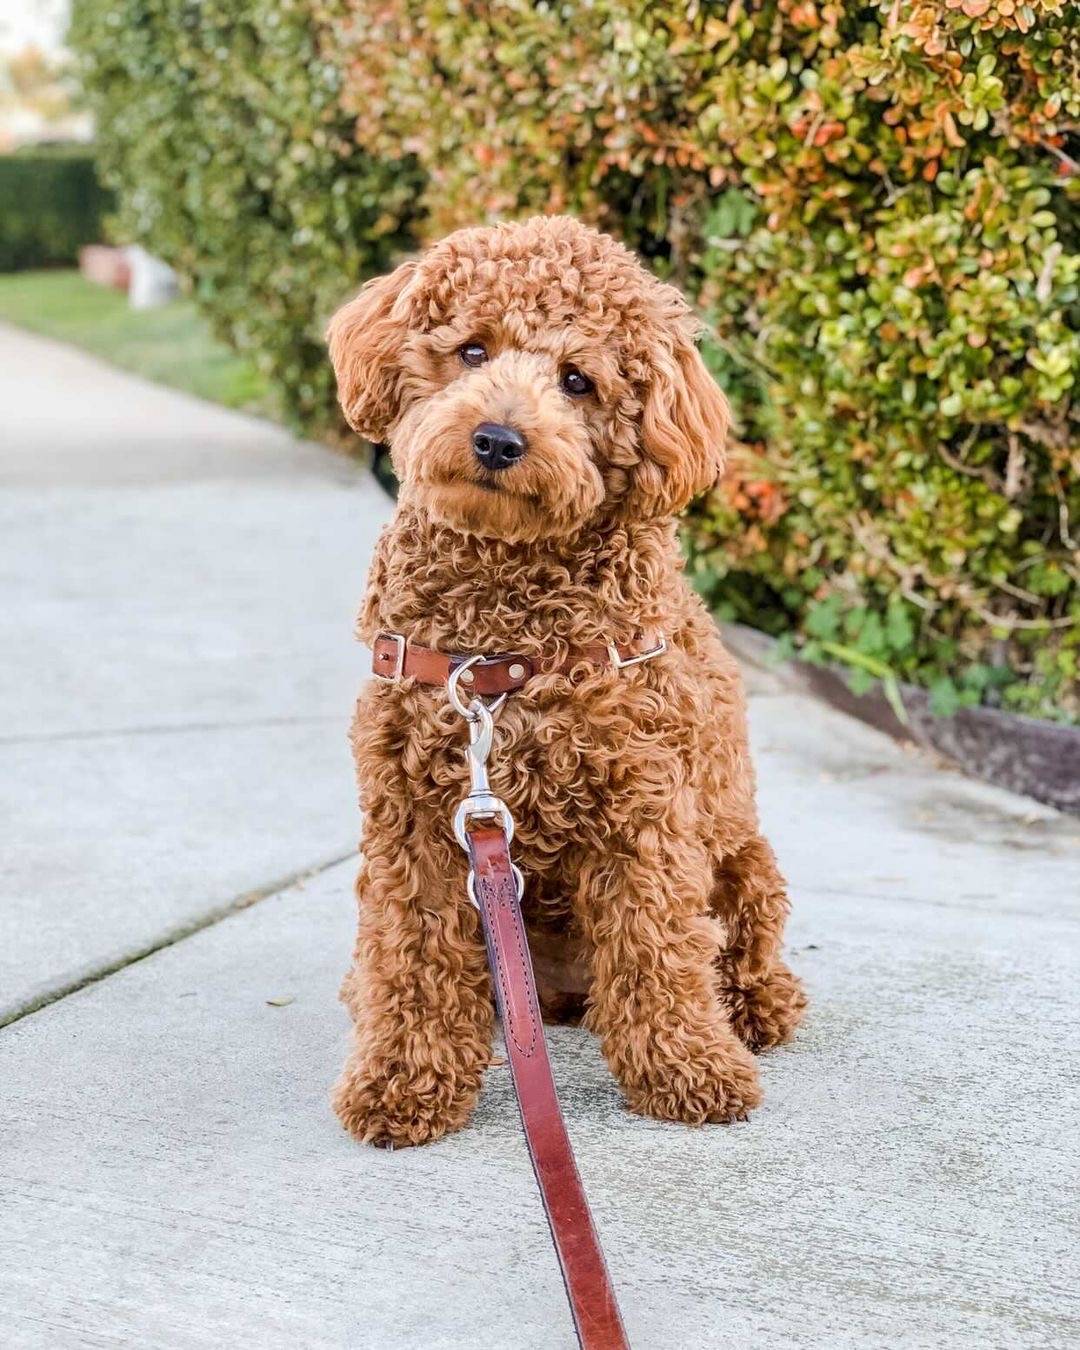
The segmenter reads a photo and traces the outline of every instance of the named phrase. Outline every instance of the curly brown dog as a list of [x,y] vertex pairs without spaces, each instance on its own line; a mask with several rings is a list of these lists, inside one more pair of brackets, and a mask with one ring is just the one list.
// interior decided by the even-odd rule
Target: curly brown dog
[[[363,290],[333,318],[328,335],[343,409],[353,428],[390,448],[403,491],[377,547],[358,631],[369,644],[384,632],[448,653],[524,653],[537,669],[499,715],[491,784],[518,822],[513,852],[527,879],[524,906],[550,1016],[583,1013],[634,1111],[693,1124],[739,1119],[761,1099],[753,1051],[789,1040],[805,1006],[803,992],[778,952],[789,904],[771,849],[758,830],[741,679],[707,612],[684,581],[673,516],[718,476],[729,410],[695,348],[696,323],[679,292],[653,278],[623,246],[567,217],[459,231]],[[358,945],[342,994],[355,1020],[355,1046],[333,1095],[336,1112],[353,1135],[381,1145],[423,1144],[467,1123],[492,1056],[493,1002],[479,916],[465,895],[466,862],[449,828],[465,789],[465,725],[442,690],[407,679],[371,681],[358,702],[353,737],[364,822]],[[664,636],[666,652],[628,667],[585,657],[614,643],[644,652]]]

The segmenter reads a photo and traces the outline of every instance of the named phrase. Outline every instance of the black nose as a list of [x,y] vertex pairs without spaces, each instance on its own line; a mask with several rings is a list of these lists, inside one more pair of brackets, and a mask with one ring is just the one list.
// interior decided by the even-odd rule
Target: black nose
[[477,459],[486,469],[501,470],[517,462],[525,455],[527,446],[525,438],[513,427],[484,421],[476,427],[472,437],[472,442]]

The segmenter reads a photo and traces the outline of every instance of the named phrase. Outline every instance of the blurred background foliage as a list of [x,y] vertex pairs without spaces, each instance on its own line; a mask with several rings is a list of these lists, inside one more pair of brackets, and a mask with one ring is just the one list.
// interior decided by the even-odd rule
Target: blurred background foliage
[[120,198],[113,231],[120,242],[140,242],[190,280],[194,299],[209,315],[217,333],[251,358],[279,395],[292,422],[316,433],[337,426],[332,381],[321,336],[327,314],[363,277],[390,265],[411,240],[400,228],[417,196],[418,178],[406,163],[380,161],[357,148],[352,119],[341,106],[344,66],[327,56],[322,46],[332,11],[277,0],[75,0],[70,41],[77,52],[83,84],[96,116],[101,172]]
[[982,702],[1067,721],[1080,716],[1080,443],[1073,390],[1080,361],[1080,164],[1080,9],[1061,0],[900,0],[855,4],[794,0],[722,3],[375,0],[76,0],[74,38],[97,115],[105,176],[120,194],[117,228],[181,269],[225,336],[255,356],[298,420],[324,428],[334,414],[319,329],[334,303],[400,252],[461,223],[539,211],[571,211],[622,236],[693,298],[708,327],[707,354],[736,405],[740,434],[725,481],[687,517],[686,536],[694,578],[718,611],[781,636],[811,658],[846,662],[856,684],[901,677],[930,687],[937,711]]
[[97,179],[92,151],[86,146],[47,145],[27,147],[14,153],[0,155],[0,273],[29,268],[75,263],[80,245],[99,237],[102,219],[110,204],[110,198]]

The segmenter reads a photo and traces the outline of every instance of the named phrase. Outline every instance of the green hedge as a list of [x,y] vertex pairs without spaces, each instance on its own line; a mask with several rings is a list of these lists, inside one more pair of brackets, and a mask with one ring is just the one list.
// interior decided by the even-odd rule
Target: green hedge
[[70,38],[81,60],[83,81],[98,124],[103,178],[118,189],[119,205],[113,232],[121,240],[138,240],[185,275],[219,334],[256,361],[296,423],[314,431],[336,423],[332,381],[321,337],[327,314],[363,278],[388,266],[407,241],[401,230],[419,185],[408,165],[382,165],[356,151],[351,120],[339,107],[343,68],[321,49],[332,5],[316,20],[311,4],[264,0],[75,0]]
[[129,6],[79,0],[77,30],[127,228],[192,274],[228,333],[259,350],[300,413],[319,416],[329,395],[313,317],[412,235],[423,239],[467,220],[568,209],[619,233],[690,293],[713,329],[708,353],[736,401],[742,436],[725,483],[690,515],[686,532],[696,580],[720,611],[799,642],[809,657],[847,662],[855,680],[906,678],[930,686],[940,711],[981,700],[1053,718],[1078,717],[1080,446],[1073,401],[1080,356],[1080,222],[1075,131],[1080,119],[1080,9],[1061,0],[887,0],[858,4],[757,0],[694,4],[599,0],[581,6],[510,0],[494,5],[428,0],[190,6],[171,0]]
[[108,206],[108,195],[100,185],[90,150],[79,147],[43,147],[0,156],[0,273],[76,262],[79,247],[101,238],[101,220]]

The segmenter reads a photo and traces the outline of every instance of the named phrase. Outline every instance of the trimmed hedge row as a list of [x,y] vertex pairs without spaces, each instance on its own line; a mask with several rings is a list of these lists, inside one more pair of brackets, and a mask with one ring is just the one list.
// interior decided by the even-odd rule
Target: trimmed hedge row
[[103,218],[110,199],[99,183],[92,154],[84,147],[39,147],[0,157],[0,273],[76,262],[79,248],[100,238]]
[[808,656],[847,662],[856,681],[908,679],[930,686],[939,711],[982,701],[1064,720],[1080,714],[1080,445],[1073,400],[1080,355],[1080,223],[1075,134],[1080,118],[1080,11],[1061,0],[882,0],[869,4],[750,0],[691,5],[603,0],[580,6],[507,0],[498,5],[408,0],[186,5],[174,0],[125,5],[78,0],[79,27],[112,176],[123,188],[125,224],[189,273],[234,340],[255,345],[304,417],[321,414],[328,393],[315,315],[404,243],[480,217],[569,209],[620,234],[691,294],[712,327],[711,358],[737,404],[743,437],[724,484],[691,514],[686,532],[697,581],[723,613],[797,638]]
[[120,197],[113,231],[119,239],[140,241],[186,276],[219,335],[253,358],[280,396],[293,422],[313,431],[337,426],[332,381],[321,336],[326,315],[363,277],[387,267],[411,240],[401,231],[420,182],[406,165],[383,165],[358,151],[352,138],[353,120],[340,108],[342,66],[321,49],[333,5],[314,16],[312,4],[270,0],[75,0],[70,38],[97,121],[101,171]]

